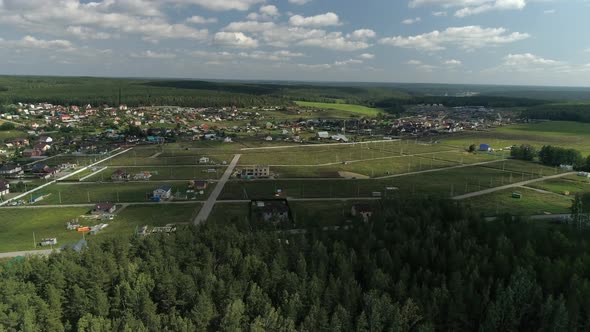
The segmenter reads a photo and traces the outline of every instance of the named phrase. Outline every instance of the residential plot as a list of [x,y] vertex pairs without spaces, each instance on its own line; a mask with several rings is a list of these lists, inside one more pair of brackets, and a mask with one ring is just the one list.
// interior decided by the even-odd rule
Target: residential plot
[[0,252],[41,249],[33,244],[40,241],[43,238],[50,238],[57,237],[59,245],[77,241],[82,238],[82,234],[66,230],[66,223],[88,212],[90,208],[55,208],[33,209],[0,209]]
[[109,182],[113,180],[111,178],[114,172],[121,170],[131,175],[131,180],[135,180],[140,181],[149,174],[149,178],[144,179],[147,182],[151,181],[172,180],[188,180],[192,179],[213,180],[218,179],[223,173],[226,167],[215,166],[207,167],[190,167],[174,166],[162,167],[146,166],[130,167],[109,167],[105,170],[84,180],[86,182],[106,181]]
[[129,237],[144,226],[153,227],[160,227],[169,224],[182,225],[189,224],[199,211],[202,205],[199,203],[191,204],[144,205],[131,205],[125,208],[119,213],[115,217],[114,221],[109,221],[110,225],[103,234],[99,234],[99,238],[116,237]]
[[[145,202],[149,200],[149,197],[155,189],[165,184],[163,183],[138,183],[134,182],[113,184],[107,183],[86,183],[82,182],[77,184],[65,183],[53,184],[31,195],[27,200],[41,196],[45,198],[33,204],[37,205],[76,204],[87,203],[110,202]],[[182,196],[186,195],[187,185],[187,181],[175,182],[172,181],[166,184],[171,186],[171,191],[174,196],[178,193]],[[206,199],[212,187],[211,185],[206,191],[204,195],[197,195],[196,200]],[[192,194],[186,199],[192,199]]]
[[42,238],[57,238],[59,248],[66,244],[74,243],[82,239],[83,235],[75,230],[66,230],[66,223],[76,219],[81,226],[92,226],[102,223],[109,223],[108,227],[96,235],[85,234],[86,241],[98,241],[112,237],[128,237],[134,234],[138,227],[146,225],[153,227],[169,224],[179,224],[188,223],[202,205],[198,203],[190,204],[158,205],[136,206],[132,205],[125,208],[112,220],[102,221],[86,217],[91,207],[61,208],[9,209],[0,209],[0,252],[4,252],[41,249],[41,247],[34,247],[34,240],[39,243]]
[[[557,214],[569,213],[572,202],[571,198],[558,196],[550,193],[543,193],[523,188],[515,188],[517,189],[499,191],[494,193],[469,199],[465,201],[469,206],[487,216],[494,216],[506,213],[513,215],[519,215],[526,216],[530,215]],[[513,192],[517,192],[522,195],[520,199],[511,197]]]

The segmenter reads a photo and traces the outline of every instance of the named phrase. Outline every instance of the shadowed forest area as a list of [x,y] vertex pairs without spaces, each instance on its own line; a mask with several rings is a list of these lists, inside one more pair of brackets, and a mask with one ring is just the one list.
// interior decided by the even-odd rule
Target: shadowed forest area
[[392,203],[370,223],[354,222],[352,230],[324,232],[312,228],[299,235],[251,230],[251,225],[237,222],[230,226],[210,224],[169,235],[133,238],[131,242],[113,241],[92,245],[81,253],[69,251],[47,258],[33,257],[4,264],[0,272],[0,330],[7,331],[377,331],[582,331],[590,329],[590,297],[588,241],[586,234],[579,234],[568,228],[547,228],[521,221],[483,222],[477,214],[458,204],[434,199]]

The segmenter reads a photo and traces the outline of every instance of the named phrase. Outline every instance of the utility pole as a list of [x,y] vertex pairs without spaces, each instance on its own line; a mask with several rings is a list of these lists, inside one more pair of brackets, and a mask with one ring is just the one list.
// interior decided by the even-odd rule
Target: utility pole
[[35,232],[33,232],[33,247],[35,248],[36,247],[36,243]]

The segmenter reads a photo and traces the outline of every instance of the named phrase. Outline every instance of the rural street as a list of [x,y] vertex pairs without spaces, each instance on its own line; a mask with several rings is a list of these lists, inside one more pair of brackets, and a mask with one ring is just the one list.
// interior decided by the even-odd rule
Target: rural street
[[0,254],[0,259],[11,258],[22,256],[39,255],[48,255],[55,251],[55,252],[59,252],[59,249],[49,249],[47,250],[41,250],[21,251],[1,253]]
[[374,178],[377,179],[383,179],[400,177],[427,173],[443,171],[447,170],[463,168],[477,166],[485,165],[502,161],[506,161],[503,159],[498,159],[500,160],[495,160],[475,163],[459,165],[441,168],[438,168],[420,171],[411,172],[391,175],[380,177]]
[[[10,199],[0,203],[0,206],[3,206],[14,200],[17,200],[26,196],[41,189],[53,184],[59,181],[66,179],[82,172],[89,168],[122,154],[127,152],[133,148],[130,148],[125,150],[103,159],[95,163],[80,169],[64,176],[55,180],[49,182]],[[116,151],[121,148],[118,148],[112,151]]]
[[520,182],[488,189],[483,190],[466,194],[453,197],[452,199],[457,200],[461,200],[475,197],[488,194],[507,189],[524,186],[530,184],[547,180],[554,179],[570,175],[576,174],[576,172],[569,172],[555,175],[542,177],[535,179]]
[[225,184],[229,179],[233,172],[241,156],[240,154],[236,154],[227,168],[219,181],[215,187],[207,200],[202,207],[195,219],[193,224],[198,225],[207,220],[217,200],[223,189]]

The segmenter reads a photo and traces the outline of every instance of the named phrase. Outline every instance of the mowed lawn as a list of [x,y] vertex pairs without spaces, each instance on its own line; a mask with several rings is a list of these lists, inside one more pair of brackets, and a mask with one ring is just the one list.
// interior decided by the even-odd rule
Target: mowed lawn
[[[487,216],[494,216],[506,213],[513,215],[527,216],[530,215],[542,215],[547,213],[556,214],[564,214],[569,213],[572,202],[572,198],[548,193],[543,193],[525,188],[516,188],[509,190],[505,190],[465,200],[466,205],[470,206],[477,211]],[[511,198],[514,191],[523,194],[521,199]]]
[[365,106],[349,104],[337,103],[326,103],[312,102],[296,101],[295,103],[299,106],[305,107],[309,107],[321,109],[328,109],[337,110],[350,113],[357,114],[365,116],[376,116],[384,111],[374,108],[365,107]]

